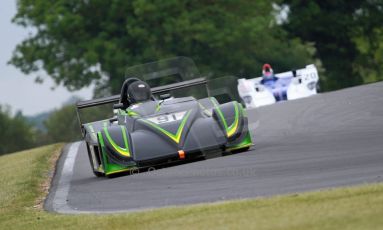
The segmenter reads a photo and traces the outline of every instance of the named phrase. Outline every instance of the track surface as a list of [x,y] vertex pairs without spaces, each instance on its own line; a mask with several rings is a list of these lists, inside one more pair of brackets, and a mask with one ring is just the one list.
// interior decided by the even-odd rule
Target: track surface
[[[67,199],[57,198],[59,180],[66,176],[59,174],[66,156],[62,156],[52,189],[46,204],[46,209],[61,212],[107,212],[130,211],[167,206],[266,196],[358,184],[383,181],[383,82],[372,84],[314,96],[310,98],[280,103],[247,112],[255,132],[255,147],[248,152],[162,169],[154,172],[108,179],[94,177],[91,172],[84,145],[80,145],[75,161],[72,178],[64,178],[67,182]],[[60,209],[61,202],[66,208]]]

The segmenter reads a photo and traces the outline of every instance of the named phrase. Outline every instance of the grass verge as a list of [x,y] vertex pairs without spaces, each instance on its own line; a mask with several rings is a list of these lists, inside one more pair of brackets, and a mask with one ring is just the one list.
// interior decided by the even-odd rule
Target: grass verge
[[126,214],[90,215],[92,214],[70,215],[48,213],[38,208],[39,201],[45,192],[44,186],[54,164],[50,163],[61,149],[63,145],[57,144],[44,147],[16,153],[0,157],[0,229],[7,229],[143,229],[280,229],[380,229],[383,225],[383,184],[368,185],[359,187],[335,189],[326,191],[274,197],[270,198],[225,202],[213,204],[194,205],[172,208],[166,208],[150,211]]

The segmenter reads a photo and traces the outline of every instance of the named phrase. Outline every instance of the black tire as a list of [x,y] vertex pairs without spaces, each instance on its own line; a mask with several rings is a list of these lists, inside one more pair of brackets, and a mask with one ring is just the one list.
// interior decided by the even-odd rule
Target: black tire
[[249,146],[244,148],[233,150],[232,149],[231,153],[234,154],[245,152],[249,150],[251,148]]
[[104,173],[98,172],[93,170],[93,174],[97,177],[104,177],[105,176]]

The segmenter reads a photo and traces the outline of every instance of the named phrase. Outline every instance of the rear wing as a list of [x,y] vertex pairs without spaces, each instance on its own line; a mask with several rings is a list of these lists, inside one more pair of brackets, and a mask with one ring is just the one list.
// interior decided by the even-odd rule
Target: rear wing
[[[200,85],[205,85],[207,92],[208,96],[210,96],[206,78],[203,77],[190,80],[175,83],[162,86],[160,86],[152,88],[152,95],[156,95],[168,92],[174,90]],[[120,95],[114,95],[112,96],[96,99],[81,101],[77,102],[76,104],[76,108],[77,116],[80,126],[82,132],[83,132],[82,123],[79,111],[82,109],[111,103],[118,103],[120,99]]]

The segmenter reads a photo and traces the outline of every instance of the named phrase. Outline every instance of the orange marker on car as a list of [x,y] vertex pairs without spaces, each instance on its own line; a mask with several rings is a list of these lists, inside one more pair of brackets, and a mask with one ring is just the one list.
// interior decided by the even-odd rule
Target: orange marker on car
[[183,150],[179,150],[178,152],[180,160],[181,159],[185,159],[185,152]]

